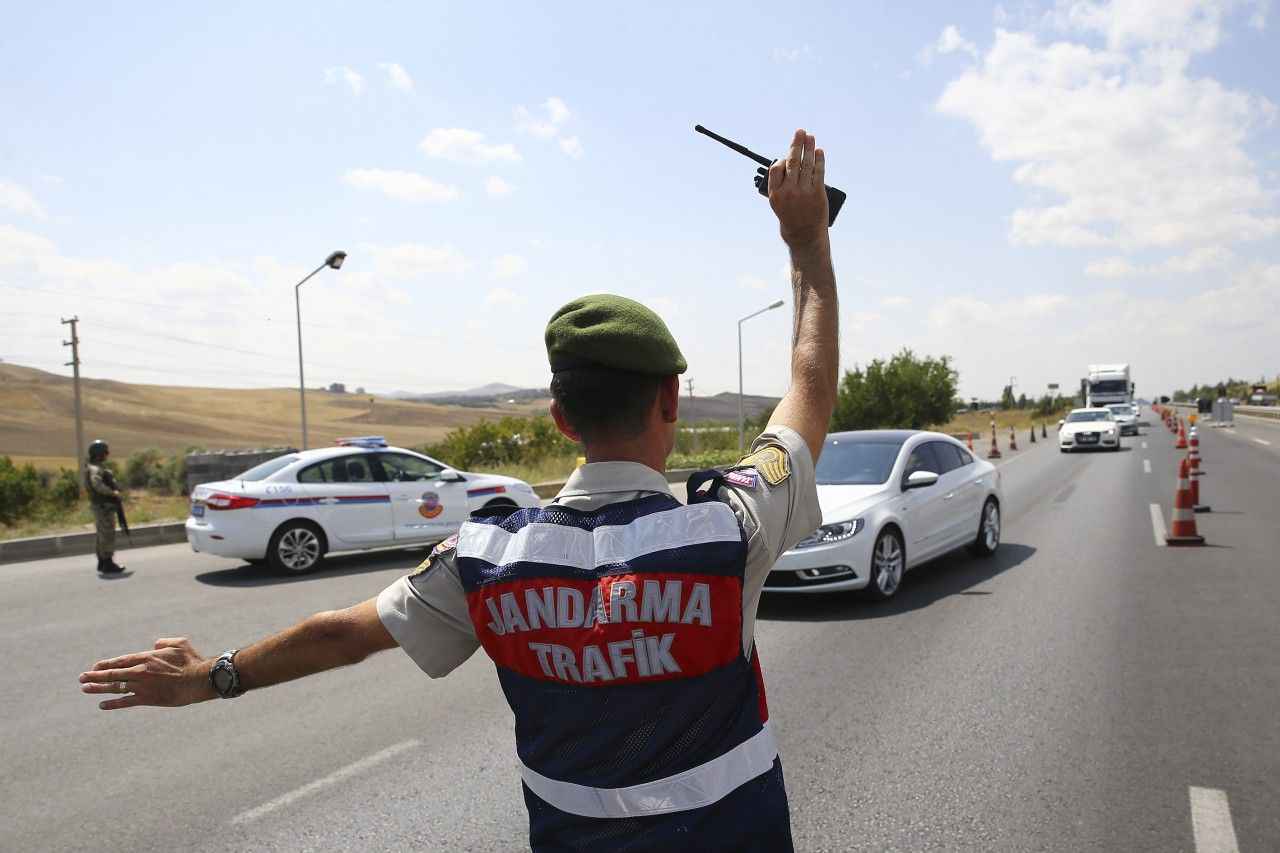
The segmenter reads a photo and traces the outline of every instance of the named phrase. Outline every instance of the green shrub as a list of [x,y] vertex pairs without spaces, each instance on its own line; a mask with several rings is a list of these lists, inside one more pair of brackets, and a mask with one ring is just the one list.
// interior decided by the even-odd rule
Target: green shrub
[[75,471],[61,468],[50,484],[46,492],[48,503],[56,509],[62,511],[69,510],[77,504],[81,495],[80,482]]
[[570,456],[580,453],[578,446],[562,436],[549,417],[518,418],[507,417],[495,422],[483,421],[469,427],[461,427],[451,431],[439,442],[418,448],[423,452],[456,468],[470,469],[479,467],[537,463],[546,458]]
[[41,492],[39,472],[31,465],[15,466],[8,456],[0,456],[0,523],[12,523],[29,515],[34,509]]

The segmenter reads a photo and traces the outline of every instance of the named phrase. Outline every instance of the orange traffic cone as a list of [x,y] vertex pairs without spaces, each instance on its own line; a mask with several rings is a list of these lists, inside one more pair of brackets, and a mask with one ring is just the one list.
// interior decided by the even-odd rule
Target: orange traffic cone
[[1175,445],[1175,449],[1187,449],[1188,447],[1187,437],[1185,428],[1180,427],[1177,434],[1177,442]]
[[973,452],[973,433],[971,430],[968,434],[967,445],[969,451]]
[[1180,461],[1178,484],[1174,499],[1172,523],[1170,532],[1166,537],[1166,544],[1173,546],[1203,545],[1206,539],[1198,534],[1194,514],[1194,505],[1191,493],[1188,462],[1184,459]]
[[1010,428],[1010,432],[1009,449],[1012,451],[1017,451],[1016,436],[1013,426],[1011,424]]
[[1199,452],[1199,443],[1197,430],[1193,427],[1190,432],[1189,437],[1189,446],[1188,459],[1192,471],[1199,470],[1201,458]]
[[988,458],[1001,458],[1002,456],[997,443],[996,426],[993,419],[991,426],[992,426],[991,437],[991,446],[988,454]]
[[1201,460],[1198,449],[1199,444],[1197,432],[1194,427],[1190,434],[1190,447],[1187,460],[1188,464],[1193,507],[1193,511],[1197,513],[1206,513],[1212,511],[1210,505],[1202,504],[1200,497],[1199,478],[1205,475],[1204,471],[1200,470],[1200,464]]

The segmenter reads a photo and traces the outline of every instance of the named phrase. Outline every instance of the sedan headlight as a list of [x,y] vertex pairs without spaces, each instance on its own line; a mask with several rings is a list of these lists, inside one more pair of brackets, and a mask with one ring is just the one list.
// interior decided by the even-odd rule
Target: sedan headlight
[[863,529],[865,521],[861,518],[854,519],[820,526],[814,533],[799,542],[794,548],[798,549],[833,543],[851,538]]

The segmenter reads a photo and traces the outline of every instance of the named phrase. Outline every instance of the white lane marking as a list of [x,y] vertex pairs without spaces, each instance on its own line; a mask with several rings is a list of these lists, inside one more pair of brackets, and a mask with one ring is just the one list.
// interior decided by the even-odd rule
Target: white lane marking
[[288,805],[318,790],[336,783],[368,769],[402,752],[420,745],[421,741],[417,739],[412,739],[394,745],[333,772],[248,811],[243,812],[233,818],[231,824],[236,825],[250,822]]
[[1148,442],[1144,440],[1141,444],[1142,449],[1147,449],[1148,447]]
[[1154,536],[1156,545],[1162,547],[1166,545],[1166,528],[1161,508],[1159,504],[1151,503],[1150,508]]
[[1271,442],[1263,439],[1256,438],[1251,439],[1256,442],[1265,446],[1271,446]]
[[1189,788],[1193,831],[1197,853],[1240,853],[1231,817],[1228,798],[1226,792],[1219,789],[1201,788],[1193,786]]
[[1144,473],[1149,474],[1152,472],[1151,464],[1149,459],[1143,459],[1143,465]]

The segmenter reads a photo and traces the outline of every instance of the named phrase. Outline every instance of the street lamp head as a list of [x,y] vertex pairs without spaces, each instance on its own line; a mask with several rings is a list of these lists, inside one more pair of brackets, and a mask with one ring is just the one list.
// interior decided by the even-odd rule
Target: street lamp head
[[779,300],[768,306],[769,310],[781,307],[785,304],[785,300]]
[[335,251],[329,255],[325,262],[326,265],[335,270],[340,269],[347,255],[344,251]]

